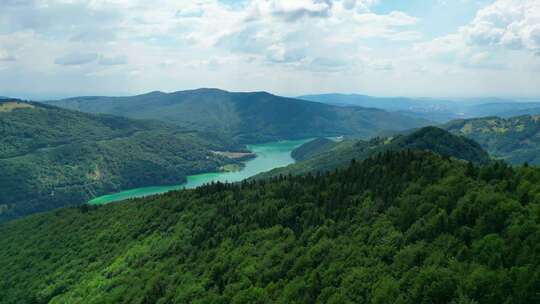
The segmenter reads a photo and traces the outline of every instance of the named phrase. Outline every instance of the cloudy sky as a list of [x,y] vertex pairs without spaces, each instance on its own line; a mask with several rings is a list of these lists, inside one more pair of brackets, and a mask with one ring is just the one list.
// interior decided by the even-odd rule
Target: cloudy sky
[[237,91],[266,91],[291,96],[308,93],[333,92],[359,93],[382,96],[471,97],[475,96],[540,97],[540,0],[191,0],[0,0],[0,94],[34,99],[83,95],[127,95],[156,90],[171,91],[203,87],[216,87]]

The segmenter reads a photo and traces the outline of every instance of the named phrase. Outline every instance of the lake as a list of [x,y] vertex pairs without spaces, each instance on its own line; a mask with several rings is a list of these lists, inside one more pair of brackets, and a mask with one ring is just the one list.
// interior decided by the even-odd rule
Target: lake
[[186,183],[180,185],[145,187],[132,189],[112,194],[102,196],[89,201],[89,204],[98,205],[105,204],[126,199],[142,197],[183,189],[191,189],[212,182],[238,182],[262,172],[266,172],[275,168],[283,167],[295,162],[290,153],[296,148],[311,139],[305,139],[303,140],[290,140],[260,144],[251,144],[246,146],[249,150],[256,154],[256,157],[245,162],[245,166],[242,170],[235,172],[220,172],[206,173],[188,176]]

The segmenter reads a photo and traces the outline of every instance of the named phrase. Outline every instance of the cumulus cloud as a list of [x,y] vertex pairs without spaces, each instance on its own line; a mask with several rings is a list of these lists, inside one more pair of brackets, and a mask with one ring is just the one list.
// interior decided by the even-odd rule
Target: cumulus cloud
[[486,46],[501,46],[513,49],[526,49],[540,56],[540,1],[534,0],[499,0],[478,12],[474,20],[468,25],[462,28],[460,32],[467,43],[471,45]]
[[98,59],[98,54],[96,53],[85,53],[76,52],[72,53],[69,53],[60,57],[56,58],[54,61],[55,64],[60,65],[69,66],[82,65],[87,64],[93,62],[97,59]]
[[0,61],[8,62],[9,61],[16,61],[16,57],[12,55],[7,52],[0,49]]
[[[426,41],[431,32],[424,10],[404,12],[399,10],[392,0],[210,0],[185,1],[163,0],[148,1],[142,0],[0,0],[0,68],[8,70],[10,78],[0,76],[0,88],[20,85],[33,77],[47,77],[47,86],[61,87],[64,82],[90,84],[93,79],[96,88],[113,86],[111,79],[122,79],[125,86],[132,85],[139,92],[144,87],[166,90],[165,82],[175,91],[178,85],[249,86],[253,89],[268,89],[257,86],[300,87],[308,83],[347,83],[352,86],[361,83],[386,83],[389,79],[361,78],[368,73],[389,76],[406,75],[405,67],[411,70],[420,65],[428,71],[435,65],[444,64],[446,70],[488,71],[507,67],[505,62],[527,64],[532,54],[539,54],[540,32],[538,17],[538,0],[499,0],[478,12],[476,18],[461,28],[447,29],[454,34]],[[519,50],[510,52],[528,55],[511,60],[496,53],[497,50]],[[84,69],[71,69],[64,66],[84,66]],[[274,82],[267,82],[268,75],[275,75]],[[464,6],[469,5],[473,6],[471,1],[460,1]],[[343,76],[345,81],[331,81]],[[440,1],[428,1],[427,6]],[[289,76],[297,81],[286,81]],[[374,9],[381,4],[381,10]]]
[[274,16],[282,18],[287,21],[295,21],[303,17],[329,17],[331,13],[333,2],[332,0],[297,0],[293,1],[287,0],[271,0],[269,1],[256,1],[254,5],[258,14],[270,14]]
[[540,55],[540,1],[534,0],[498,0],[493,3],[479,10],[471,22],[461,27],[454,33],[425,42],[417,43],[414,48],[417,54],[434,59],[438,62],[456,67],[471,69],[481,69],[494,70],[507,69],[515,62],[504,59],[502,52],[517,51],[530,55]]
[[446,36],[437,38],[431,41],[416,44],[414,48],[417,54],[433,59],[439,62],[459,67],[471,69],[502,69],[506,68],[505,63],[499,61],[496,57],[494,53],[485,51],[468,45],[460,34],[452,34]]
[[127,57],[124,55],[113,56],[109,57],[101,55],[100,57],[99,55],[99,59],[98,63],[101,65],[110,65],[108,66],[116,65],[120,65],[127,64]]

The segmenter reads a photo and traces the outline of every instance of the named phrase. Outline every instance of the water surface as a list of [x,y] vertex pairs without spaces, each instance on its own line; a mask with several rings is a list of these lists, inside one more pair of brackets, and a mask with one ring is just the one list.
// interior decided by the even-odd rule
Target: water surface
[[188,176],[186,183],[179,185],[147,187],[137,188],[95,198],[88,203],[98,205],[131,198],[135,198],[158,194],[181,189],[191,189],[212,182],[238,182],[262,172],[266,172],[275,168],[283,167],[295,162],[291,155],[291,151],[310,140],[305,138],[305,140],[283,141],[260,144],[256,144],[246,145],[249,150],[256,154],[255,158],[250,160],[245,163],[245,167],[241,170],[236,172],[226,172],[206,173]]

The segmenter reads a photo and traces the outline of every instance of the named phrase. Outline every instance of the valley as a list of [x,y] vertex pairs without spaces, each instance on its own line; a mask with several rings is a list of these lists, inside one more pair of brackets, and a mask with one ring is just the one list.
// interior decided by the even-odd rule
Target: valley
[[194,1],[94,0],[0,0],[0,304],[540,304],[540,0],[416,0],[198,0]]
[[247,149],[256,156],[254,158],[246,161],[239,171],[227,172],[201,173],[203,174],[190,175],[186,177],[187,181],[179,185],[150,187],[145,187],[128,190],[95,198],[88,202],[92,205],[99,205],[129,199],[142,197],[164,193],[171,191],[183,189],[192,189],[206,184],[218,182],[227,183],[239,182],[260,173],[277,168],[287,166],[295,161],[291,156],[291,152],[298,147],[311,140],[307,139],[306,140],[284,141],[274,142],[263,144],[248,144]]
[[16,100],[7,100],[0,103],[0,156],[0,222],[57,208],[82,204],[97,196],[132,188],[155,185],[180,184],[186,181],[186,176],[204,172],[215,171],[224,166],[241,164],[241,160],[215,154],[210,151],[228,151],[245,152],[243,145],[221,138],[217,138],[156,121],[142,121],[107,115],[96,115],[67,110],[39,103]]

